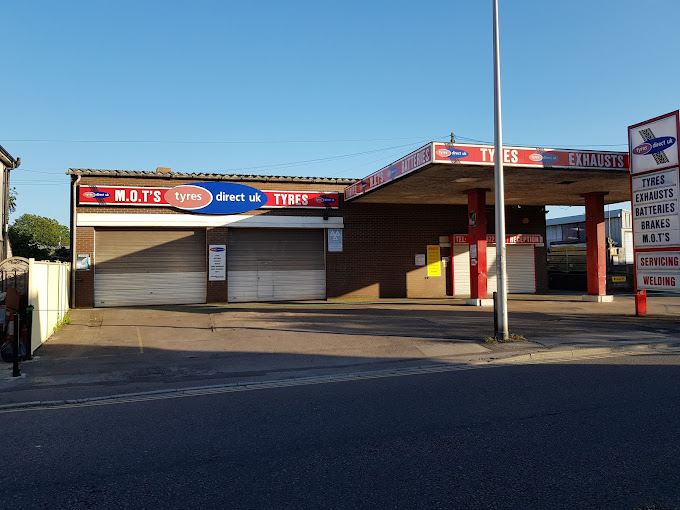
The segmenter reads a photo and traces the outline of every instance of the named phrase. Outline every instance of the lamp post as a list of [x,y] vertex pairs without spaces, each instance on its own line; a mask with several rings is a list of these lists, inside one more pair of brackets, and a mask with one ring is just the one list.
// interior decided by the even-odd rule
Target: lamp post
[[497,299],[495,310],[499,334],[504,341],[509,339],[508,327],[507,298],[506,255],[505,230],[504,178],[503,169],[502,129],[501,104],[500,63],[498,17],[498,0],[492,0],[493,12],[494,84],[494,133],[495,155],[495,229],[496,241]]

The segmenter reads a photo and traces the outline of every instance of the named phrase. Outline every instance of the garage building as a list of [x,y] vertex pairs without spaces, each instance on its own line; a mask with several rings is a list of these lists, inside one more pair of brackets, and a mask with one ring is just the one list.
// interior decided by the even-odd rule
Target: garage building
[[[177,173],[162,167],[155,172],[70,169],[72,188],[73,293],[76,307],[125,306],[266,301],[322,300],[330,298],[485,297],[495,288],[495,244],[493,218],[493,147],[432,142],[361,180],[349,179]],[[587,215],[604,208],[602,204],[626,200],[630,190],[626,154],[508,147],[506,171],[506,236],[509,292],[540,293],[547,291],[545,204],[587,205]],[[587,224],[600,225],[596,218]]]

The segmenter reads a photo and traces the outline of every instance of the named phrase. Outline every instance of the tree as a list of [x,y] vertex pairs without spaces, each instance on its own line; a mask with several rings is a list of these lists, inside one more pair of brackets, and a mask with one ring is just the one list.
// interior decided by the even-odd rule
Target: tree
[[18,193],[15,187],[12,187],[9,191],[8,196],[9,194],[8,201],[8,208],[10,213],[11,213],[15,212],[17,203]]
[[9,228],[8,233],[14,256],[19,256],[28,258],[47,259],[54,255],[56,251],[70,244],[70,233],[68,227],[63,226],[53,219],[30,214],[25,214],[17,218]]

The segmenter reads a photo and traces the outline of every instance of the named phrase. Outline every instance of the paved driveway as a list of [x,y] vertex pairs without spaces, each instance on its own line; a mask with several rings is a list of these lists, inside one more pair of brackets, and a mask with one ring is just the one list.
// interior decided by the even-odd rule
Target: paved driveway
[[635,318],[632,296],[618,297],[614,303],[585,303],[572,296],[515,296],[509,303],[510,331],[525,336],[528,342],[494,345],[483,342],[493,334],[493,310],[464,306],[461,300],[386,301],[356,304],[345,303],[259,304],[250,305],[80,309],[69,311],[71,322],[51,337],[36,353],[35,359],[21,364],[22,378],[11,378],[11,364],[0,372],[0,403],[45,399],[45,393],[62,395],[67,391],[80,397],[107,394],[225,382],[275,379],[283,377],[349,372],[386,367],[399,367],[438,363],[466,363],[564,345],[612,345],[680,341],[680,297],[650,299],[650,317]]

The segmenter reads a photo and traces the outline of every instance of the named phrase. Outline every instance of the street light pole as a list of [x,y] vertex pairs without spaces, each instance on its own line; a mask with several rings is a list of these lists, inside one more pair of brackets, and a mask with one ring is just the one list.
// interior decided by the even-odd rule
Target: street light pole
[[508,327],[507,298],[506,255],[505,230],[504,178],[503,170],[501,99],[500,66],[498,8],[498,0],[492,0],[493,10],[493,36],[494,58],[494,132],[495,154],[495,224],[496,246],[497,290],[496,316],[499,334],[504,341],[509,339]]

